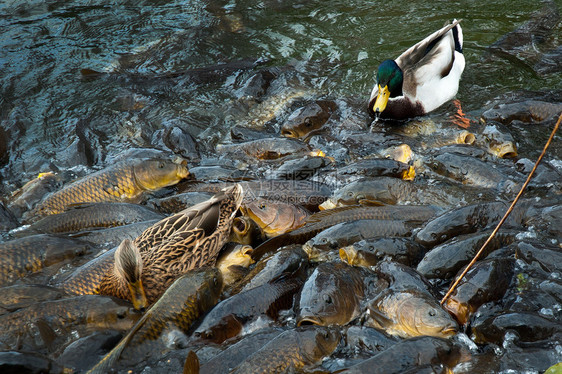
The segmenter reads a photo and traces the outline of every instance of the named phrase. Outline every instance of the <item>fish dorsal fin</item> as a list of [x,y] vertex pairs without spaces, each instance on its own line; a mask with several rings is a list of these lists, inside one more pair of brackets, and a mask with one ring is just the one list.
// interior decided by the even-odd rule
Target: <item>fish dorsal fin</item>
[[331,216],[340,212],[347,211],[360,208],[365,208],[361,205],[350,205],[348,206],[336,207],[336,208],[324,210],[313,214],[308,217],[305,221],[305,226],[308,224],[315,223],[319,222]]
[[384,329],[394,324],[392,320],[378,310],[369,306],[367,310],[374,325],[377,327]]

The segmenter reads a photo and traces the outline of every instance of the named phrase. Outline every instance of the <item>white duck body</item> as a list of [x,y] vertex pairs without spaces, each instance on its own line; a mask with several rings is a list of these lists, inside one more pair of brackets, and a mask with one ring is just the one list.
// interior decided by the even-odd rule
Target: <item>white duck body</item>
[[[390,88],[390,94],[385,107],[379,111],[381,117],[400,119],[423,115],[432,111],[453,98],[457,94],[461,75],[465,66],[465,59],[462,52],[463,36],[459,21],[455,20],[453,22],[430,35],[423,40],[411,47],[394,60],[403,73],[402,93],[398,95]],[[377,82],[372,91],[369,103],[369,112],[375,115],[378,96],[381,82]]]

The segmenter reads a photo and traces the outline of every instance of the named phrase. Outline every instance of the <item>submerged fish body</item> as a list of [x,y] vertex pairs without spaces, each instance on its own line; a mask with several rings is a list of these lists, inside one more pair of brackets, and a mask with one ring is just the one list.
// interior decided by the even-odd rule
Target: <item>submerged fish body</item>
[[252,159],[265,160],[274,160],[289,156],[301,156],[307,154],[311,154],[312,149],[308,144],[296,139],[288,138],[265,138],[237,144],[217,145],[217,151],[221,153],[234,154],[238,154],[238,159],[241,152]]
[[307,366],[317,364],[325,357],[331,355],[338,345],[340,338],[340,333],[336,330],[325,327],[313,326],[307,326],[284,332],[276,337],[263,347],[233,369],[231,373],[242,374],[265,373],[285,373],[289,372],[300,371]]
[[88,372],[93,373],[107,373],[119,360],[124,364],[138,362],[157,351],[162,353],[166,351],[165,334],[176,330],[185,334],[199,317],[214,306],[218,300],[223,286],[222,277],[218,269],[199,269],[188,273],[177,279],[162,296],[143,316],[113,350],[109,353],[93,368]]
[[[429,278],[437,278],[448,279],[455,275],[463,266],[469,263],[476,253],[488,238],[492,230],[471,234],[461,235],[435,247],[426,253],[424,257],[417,266],[417,271]],[[489,243],[480,258],[484,258],[493,251],[509,244],[516,240],[517,231],[513,230],[499,230],[494,237]]]
[[29,344],[34,340],[29,338],[35,328],[46,323],[49,330],[58,331],[77,331],[82,332],[109,328],[124,331],[132,327],[138,316],[134,311],[129,303],[121,300],[99,295],[86,295],[36,303],[24,309],[0,316],[0,323],[3,327],[0,337],[0,341],[14,349],[18,349],[19,342],[29,340]]
[[404,290],[396,290],[391,288],[378,295],[369,302],[365,324],[368,326],[382,328],[388,333],[399,336],[404,338],[425,335],[446,338],[458,333],[458,325],[453,319],[444,309],[440,307],[439,303],[434,297],[427,294],[416,289]]
[[29,181],[19,189],[13,192],[9,198],[7,206],[17,217],[21,217],[23,213],[28,211],[48,193],[52,192],[59,186],[61,177],[51,172],[46,173],[40,173],[36,178]]
[[169,159],[161,158],[153,158],[151,159],[139,159],[117,164],[82,178],[70,184],[48,196],[29,213],[33,216],[42,216],[60,213],[74,204],[93,202],[137,202],[144,191],[152,191],[178,183],[181,179],[186,178],[189,174],[186,166],[176,163]]
[[485,162],[477,158],[452,152],[439,154],[432,159],[427,165],[439,174],[470,186],[494,189],[502,189],[509,193],[514,193],[518,191],[523,181],[523,176],[511,168],[500,165],[493,165],[489,162]]
[[[415,240],[428,248],[444,242],[447,240],[459,235],[473,233],[481,229],[492,227],[497,224],[508,208],[508,204],[504,202],[489,202],[468,205],[463,207],[450,210],[438,216],[431,220],[419,231],[415,234]],[[527,212],[532,205],[531,200],[522,200],[517,204],[505,223],[504,228],[511,227],[520,227],[526,218]]]
[[562,109],[562,104],[535,100],[529,100],[515,103],[501,104],[494,108],[487,110],[481,116],[487,121],[493,120],[509,126],[513,121],[520,121],[526,123],[539,123],[549,119],[560,113]]
[[374,273],[366,269],[353,267],[341,262],[320,263],[303,286],[300,296],[297,311],[297,326],[310,324],[319,325],[329,325],[334,324],[345,325],[358,316],[360,312],[362,300],[369,294],[382,290],[388,283],[380,278]]
[[286,137],[299,138],[301,139],[307,137],[311,132],[320,128],[326,123],[336,108],[336,104],[332,101],[320,100],[308,104],[305,106],[298,109],[290,115],[281,127],[281,135]]
[[460,348],[449,339],[427,336],[406,339],[396,344],[366,360],[340,372],[342,373],[351,374],[355,373],[359,374],[363,373],[384,374],[399,374],[404,373],[411,369],[419,369],[422,365],[434,364],[439,366],[443,365],[448,369],[453,368],[459,361],[461,357],[460,352]]
[[363,178],[352,182],[335,191],[332,197],[326,202],[321,205],[322,209],[330,209],[336,207],[359,204],[364,205],[396,204],[400,197],[406,195],[414,194],[415,188],[412,183],[393,177],[379,177],[377,178]]
[[[193,374],[197,373],[204,374],[225,374],[229,373],[231,369],[237,366],[252,354],[260,349],[284,331],[278,327],[273,327],[260,330],[250,334],[246,335],[239,341],[230,345],[224,350],[206,362],[198,368],[198,373],[196,370],[186,371],[184,365],[184,374]],[[186,358],[186,365],[189,365],[188,362],[193,360],[193,357]]]
[[351,221],[368,220],[374,220],[405,221],[398,224],[403,228],[409,226],[408,231],[437,214],[440,209],[430,206],[377,206],[373,207],[351,206],[335,209],[331,209],[313,214],[309,216],[304,225],[297,229],[267,240],[255,249],[253,253],[253,258],[258,259],[266,253],[277,249],[284,245],[294,244],[297,243],[302,244],[324,230],[337,224]]
[[386,158],[371,158],[360,160],[338,169],[338,175],[345,177],[347,175],[361,175],[367,177],[373,177],[386,176],[404,179],[405,180],[413,180],[415,176],[414,168],[407,164],[402,162]]
[[291,273],[285,273],[268,282],[234,295],[222,301],[206,315],[195,332],[196,336],[220,344],[226,340],[240,334],[245,324],[256,319],[261,316],[266,316],[273,319],[277,318],[280,310],[285,310],[291,308],[294,294],[303,286],[305,267],[300,267]]
[[443,307],[456,317],[460,324],[465,324],[472,314],[476,312],[479,307],[485,303],[498,300],[504,295],[511,281],[513,274],[515,260],[510,258],[497,258],[477,262],[465,275],[449,298],[445,302]]
[[148,220],[165,218],[162,214],[140,205],[127,203],[119,203],[115,202],[109,203],[102,202],[98,203],[91,203],[75,206],[59,214],[45,216],[38,221],[30,225],[26,231],[42,233],[68,233],[91,229],[114,227]]
[[281,276],[285,273],[291,273],[302,267],[307,268],[309,264],[307,256],[300,245],[292,245],[283,248],[276,252],[260,259],[244,278],[237,284],[235,293],[242,291],[248,290],[269,282]]
[[542,316],[537,312],[514,312],[508,311],[476,321],[470,323],[475,342],[480,344],[489,343],[493,343],[497,344],[503,342],[506,334],[510,332],[515,333],[518,341],[525,342],[535,342],[550,338],[555,334],[559,336],[562,331],[562,327],[558,321]]
[[113,248],[117,246],[125,239],[133,240],[143,233],[147,229],[161,220],[159,219],[155,219],[118,226],[103,229],[99,229],[82,231],[78,233],[72,234],[69,236],[78,238],[99,248]]
[[356,266],[365,266],[363,267],[373,266],[385,259],[389,259],[410,266],[419,262],[426,250],[419,244],[407,237],[382,237],[363,240],[356,242],[351,246],[340,248],[340,258],[351,265]]
[[393,177],[380,176],[372,178],[362,178],[346,185],[337,190],[329,199],[320,206],[321,209],[331,209],[337,207],[352,205],[363,205],[367,206],[371,205],[396,204],[415,204],[426,205],[447,206],[456,199],[445,194],[438,188],[427,185],[416,184],[412,182]]
[[9,312],[19,309],[25,308],[39,302],[58,299],[63,295],[63,292],[57,288],[43,285],[33,284],[28,285],[24,284],[18,284],[0,288],[0,294],[2,294],[2,298],[0,300],[0,314],[3,314],[2,311]]
[[367,220],[359,220],[339,223],[319,233],[314,237],[303,245],[303,248],[307,253],[311,259],[316,257],[321,252],[338,250],[343,247],[351,245],[361,240],[369,238],[390,236],[392,237],[409,235],[413,227],[401,220],[382,220],[371,219]]
[[[239,183],[243,188],[245,192],[244,202],[252,201],[257,198],[265,198],[272,201],[287,201],[303,207],[311,211],[318,211],[318,205],[324,202],[332,194],[332,188],[326,184],[316,181],[304,180],[261,179],[263,180],[243,181]],[[188,185],[187,190],[194,192],[210,192],[214,193],[219,191],[223,188],[232,184],[224,182],[212,183],[199,183],[195,182]]]
[[258,129],[263,128],[265,124],[282,114],[296,99],[309,95],[311,93],[300,89],[290,89],[276,95],[272,95],[262,102],[253,107],[248,113],[247,120],[243,121],[244,126],[251,128]]
[[90,250],[89,244],[73,239],[40,234],[12,240],[4,243],[0,243],[0,285],[6,285],[28,274],[37,272],[44,268],[84,254]]

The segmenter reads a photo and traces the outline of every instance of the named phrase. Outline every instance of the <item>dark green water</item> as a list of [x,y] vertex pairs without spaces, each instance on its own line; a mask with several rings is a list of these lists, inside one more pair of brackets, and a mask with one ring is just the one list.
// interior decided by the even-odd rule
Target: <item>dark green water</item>
[[[88,165],[103,164],[105,157],[132,146],[145,146],[151,133],[167,123],[180,121],[194,136],[207,129],[210,123],[220,127],[220,119],[226,105],[237,97],[233,86],[235,76],[215,84],[195,85],[183,78],[142,80],[131,83],[122,79],[83,80],[79,69],[88,68],[102,71],[121,70],[141,74],[171,72],[249,58],[265,58],[271,65],[282,66],[290,62],[310,78],[297,84],[318,95],[368,97],[374,81],[374,71],[382,59],[398,56],[405,49],[454,18],[463,19],[466,65],[458,95],[466,111],[479,113],[488,100],[505,92],[521,89],[547,90],[561,87],[561,74],[538,75],[529,65],[529,60],[495,55],[486,58],[486,48],[507,33],[528,21],[532,13],[542,6],[538,1],[396,1],[389,3],[354,1],[235,1],[228,2],[200,1],[124,1],[111,6],[99,1],[4,1],[0,6],[0,119],[9,139],[8,159],[2,173],[12,186],[32,177],[37,173],[55,168],[69,168],[85,163],[65,154],[77,143],[76,126],[82,120],[97,135],[90,138],[101,154]],[[533,46],[537,56],[559,45],[561,34],[559,26],[544,42]]]

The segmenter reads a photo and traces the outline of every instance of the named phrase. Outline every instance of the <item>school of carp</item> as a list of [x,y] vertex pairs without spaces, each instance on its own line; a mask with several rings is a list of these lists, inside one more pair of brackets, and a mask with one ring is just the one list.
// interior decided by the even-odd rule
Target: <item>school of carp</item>
[[[195,85],[203,72],[205,82],[236,74],[240,100],[224,109],[230,121],[211,138],[196,139],[179,127],[169,128],[153,146],[125,149],[117,159],[75,175],[47,172],[23,184],[0,202],[0,372],[97,373],[405,373],[554,372],[562,359],[562,145],[557,137],[524,195],[474,266],[468,271],[450,297],[440,304],[441,298],[489,236],[520,189],[562,108],[561,96],[535,92],[498,99],[459,125],[448,103],[435,113],[397,124],[369,119],[362,99],[324,97],[303,87],[284,90],[286,82],[301,74],[292,66],[275,67],[254,63],[239,63],[188,72]],[[105,79],[110,73],[82,72],[89,79]]]

